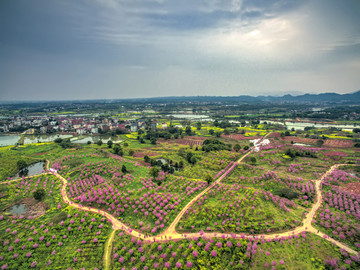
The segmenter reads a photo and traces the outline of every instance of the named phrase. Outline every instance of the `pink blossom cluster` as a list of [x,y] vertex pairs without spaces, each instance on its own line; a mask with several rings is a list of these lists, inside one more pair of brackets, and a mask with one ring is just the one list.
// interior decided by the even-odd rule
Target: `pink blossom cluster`
[[359,207],[360,196],[342,190],[336,187],[333,187],[333,191],[325,192],[323,197],[324,201],[328,203],[330,207],[333,207],[340,210],[340,211],[344,211],[349,215],[356,216],[354,217],[360,218],[360,205]]
[[217,175],[213,178],[215,179],[219,178],[219,177],[232,168],[232,166],[234,163],[232,160],[224,169],[217,173]]
[[282,198],[278,196],[273,195],[270,191],[264,192],[263,191],[264,196],[267,201],[271,200],[275,205],[277,205],[282,209],[287,212],[290,212],[290,210],[287,206],[295,208],[296,206],[295,202],[293,200],[289,200],[285,198]]

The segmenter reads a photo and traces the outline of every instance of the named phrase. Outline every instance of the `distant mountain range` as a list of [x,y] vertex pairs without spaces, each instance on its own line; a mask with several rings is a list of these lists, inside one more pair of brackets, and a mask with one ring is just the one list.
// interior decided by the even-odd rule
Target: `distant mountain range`
[[163,103],[170,102],[178,103],[181,102],[210,102],[251,103],[269,102],[270,103],[304,103],[323,104],[327,103],[332,104],[353,104],[360,105],[360,89],[359,91],[349,94],[326,93],[318,94],[305,94],[301,95],[293,96],[289,94],[282,96],[258,96],[256,97],[248,95],[232,96],[188,96],[178,97],[180,96],[168,97],[143,98],[137,99],[117,100],[115,101],[142,102],[149,102],[158,103],[165,102]]
[[304,94],[295,96],[288,94],[281,96],[258,96],[256,97],[248,95],[232,96],[177,96],[163,97],[143,98],[121,99],[78,100],[54,101],[5,101],[0,103],[5,104],[22,104],[26,103],[30,104],[39,103],[117,103],[121,102],[148,103],[170,103],[195,102],[199,103],[204,102],[239,103],[289,103],[324,104],[360,105],[360,90],[356,92],[348,94],[327,93],[315,94]]
[[273,96],[266,97],[262,96],[260,96],[256,98],[261,98],[263,100],[275,101],[294,102],[307,102],[324,103],[322,102],[331,103],[333,102],[338,103],[356,103],[360,104],[360,89],[359,91],[349,94],[326,93],[318,94],[306,94],[295,96],[289,95],[285,95],[281,97],[271,97]]

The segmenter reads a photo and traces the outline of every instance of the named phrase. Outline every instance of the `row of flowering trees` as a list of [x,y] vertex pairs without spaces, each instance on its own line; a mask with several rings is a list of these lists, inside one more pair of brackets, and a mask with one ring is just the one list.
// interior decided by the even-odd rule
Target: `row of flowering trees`
[[352,174],[340,169],[336,169],[324,179],[322,186],[323,192],[323,203],[318,213],[316,220],[316,224],[322,228],[322,230],[335,239],[342,241],[350,245],[357,250],[360,251],[360,222],[359,224],[360,216],[360,195],[343,189],[346,184],[354,182],[358,183],[359,178]]
[[334,246],[317,236],[303,232],[299,234],[265,240],[263,237],[254,237],[247,239],[243,235],[236,239],[234,235],[228,236],[220,234],[210,239],[204,236],[194,238],[188,237],[181,240],[165,239],[161,241],[147,240],[143,241],[119,232],[115,238],[111,255],[112,263],[112,268],[117,269],[231,269],[287,269],[297,266],[303,269],[356,269],[360,266],[359,261],[359,256],[347,254],[342,251],[338,252]]
[[168,239],[161,242],[155,242],[151,240],[147,241],[142,241],[120,233],[116,237],[114,242],[112,256],[112,267],[115,269],[237,269],[245,269],[249,264],[251,253],[246,251],[248,245],[248,241],[243,239],[209,238],[195,238],[179,240],[174,240]]
[[[124,158],[111,155],[108,159],[97,155],[81,155],[80,157],[76,157],[71,156],[61,161],[63,165],[60,173],[67,176],[68,184],[67,191],[70,198],[74,201],[86,206],[86,205],[101,209],[111,214],[134,229],[137,229],[150,234],[157,234],[166,227],[188,200],[206,187],[207,183],[203,181],[187,179],[181,176],[177,177],[166,173],[160,172],[156,179],[147,175],[148,168],[134,161],[125,160]],[[76,159],[83,162],[77,166],[67,167],[68,161]],[[130,169],[124,172],[123,165]]]
[[225,184],[218,184],[204,196],[198,199],[185,213],[178,225],[178,230],[183,231],[200,231],[198,230],[225,232],[244,232],[253,233],[272,232],[296,226],[299,222],[300,217],[293,213],[290,218],[287,218],[287,212],[291,208],[296,207],[295,202],[285,199],[281,199],[277,196],[272,195],[270,192],[260,193],[252,188],[235,184],[231,185]]
[[6,184],[2,184],[2,189],[3,195],[0,201],[0,209],[6,209],[10,205],[14,204],[14,203],[19,201],[24,198],[28,197],[32,197],[34,192],[38,189],[44,189],[46,196],[46,202],[53,202],[53,194],[59,193],[60,184],[59,180],[53,176],[44,174],[39,176],[31,176],[26,178],[24,177],[15,182],[10,183]]
[[[201,152],[201,159],[199,155],[199,160],[196,164],[189,166],[185,166],[185,168],[180,171],[175,173],[176,175],[180,175],[185,177],[199,179],[204,179],[204,175],[209,175],[216,179],[229,169],[233,162],[239,158],[241,154],[236,152],[224,151],[218,151],[214,152],[206,153]],[[199,153],[196,151],[191,152],[196,155]]]
[[54,176],[44,175],[35,178],[23,179],[17,183],[15,182],[11,184],[11,188],[7,190],[9,197],[19,197],[21,193],[30,192],[38,187],[43,187],[46,191],[45,202],[49,203],[49,209],[45,215],[35,218],[26,212],[22,215],[0,215],[0,265],[1,269],[78,269],[82,268],[91,269],[102,268],[102,261],[104,245],[109,233],[111,226],[109,222],[100,215],[83,212],[63,204],[59,192],[59,184]]

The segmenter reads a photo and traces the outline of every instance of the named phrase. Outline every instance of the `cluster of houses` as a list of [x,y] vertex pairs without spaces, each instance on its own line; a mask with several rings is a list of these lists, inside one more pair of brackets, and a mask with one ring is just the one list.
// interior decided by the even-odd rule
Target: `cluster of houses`
[[[115,130],[124,130],[134,132],[136,132],[140,129],[145,129],[150,125],[151,130],[157,128],[157,120],[146,121],[142,119],[120,120],[116,118],[77,117],[65,116],[54,117],[40,116],[34,117],[17,117],[4,119],[0,119],[0,133],[18,132],[21,131],[27,134],[36,134],[38,133],[43,134],[56,132],[71,133],[80,135],[87,134],[93,134],[104,133]],[[164,122],[162,126],[166,125]]]

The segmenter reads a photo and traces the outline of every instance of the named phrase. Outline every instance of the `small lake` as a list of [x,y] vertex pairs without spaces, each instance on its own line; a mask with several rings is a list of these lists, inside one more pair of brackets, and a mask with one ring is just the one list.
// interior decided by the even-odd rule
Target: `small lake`
[[117,138],[118,137],[102,136],[88,136],[83,138],[79,139],[76,139],[76,137],[73,141],[72,139],[72,143],[87,143],[88,141],[92,141],[90,142],[95,143],[100,140],[105,144],[110,140],[114,143],[119,143],[123,141]]
[[308,123],[292,122],[286,121],[285,124],[289,130],[290,129],[294,128],[296,130],[304,130],[305,127],[310,127],[314,126],[316,128],[320,129],[324,128],[328,128],[332,127],[339,128],[343,130],[353,131],[352,130],[356,127],[353,125],[344,125],[328,124]]
[[20,137],[19,135],[0,135],[0,146],[5,146],[14,145],[19,141]]
[[298,146],[311,147],[311,145],[299,143],[295,143],[292,145]]
[[44,142],[51,142],[58,138],[60,138],[64,139],[73,137],[74,136],[69,134],[63,135],[58,134],[56,135],[26,135],[24,139],[24,144],[28,144]]
[[202,120],[213,121],[213,119],[207,115],[203,115],[187,114],[171,114],[166,116],[169,117],[171,116],[175,118],[182,119],[198,120]]
[[329,123],[329,124],[318,123],[314,123],[294,122],[288,121],[282,122],[278,121],[264,120],[265,121],[261,121],[261,123],[268,122],[268,123],[284,125],[284,122],[287,128],[290,129],[294,128],[296,130],[304,130],[305,127],[314,127],[320,129],[324,128],[328,128],[332,127],[339,128],[343,130],[352,131],[352,130],[357,127],[353,125],[338,125]]
[[91,116],[95,116],[99,114],[88,114],[74,113],[70,113],[68,114],[58,114],[55,116],[60,117],[70,117],[68,116],[76,117],[80,117]]
[[[43,162],[39,162],[32,164],[26,167],[28,173],[23,176],[29,176],[39,174],[43,172],[41,171],[45,169],[44,168],[45,163]],[[16,174],[15,178],[21,177],[22,176],[20,172]]]
[[161,163],[163,164],[167,164],[168,163],[165,159],[162,158],[154,160],[158,162],[159,161],[163,162]]
[[10,212],[12,214],[19,215],[23,214],[26,211],[25,206],[24,204],[18,204],[13,206],[7,211]]

